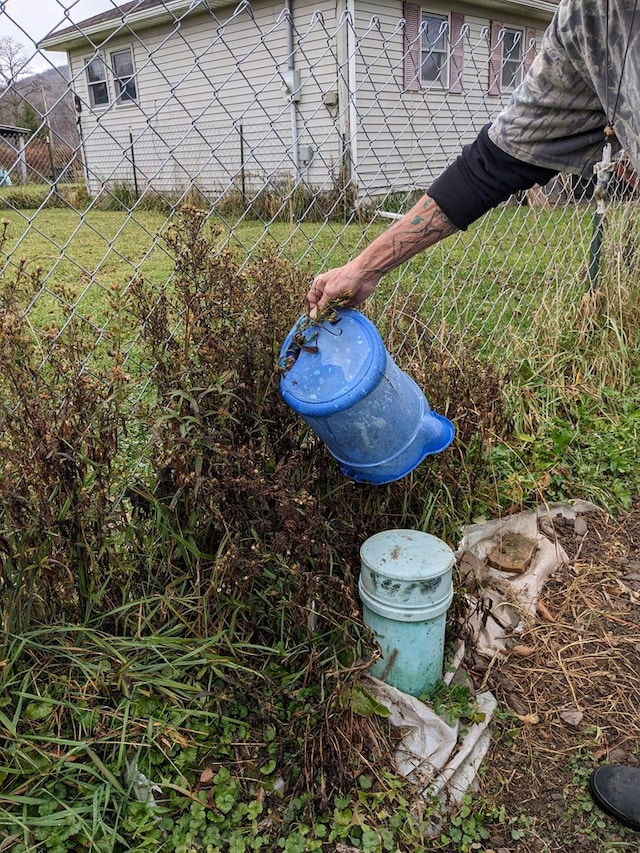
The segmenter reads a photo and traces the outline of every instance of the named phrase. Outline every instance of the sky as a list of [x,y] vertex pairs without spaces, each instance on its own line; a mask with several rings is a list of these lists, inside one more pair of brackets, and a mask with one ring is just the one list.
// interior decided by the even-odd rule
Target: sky
[[23,44],[28,55],[32,58],[29,64],[30,69],[35,72],[47,70],[52,65],[63,65],[66,61],[65,53],[49,52],[35,56],[35,45],[57,26],[66,26],[73,22],[77,22],[112,8],[124,0],[0,0],[0,37],[9,36]]

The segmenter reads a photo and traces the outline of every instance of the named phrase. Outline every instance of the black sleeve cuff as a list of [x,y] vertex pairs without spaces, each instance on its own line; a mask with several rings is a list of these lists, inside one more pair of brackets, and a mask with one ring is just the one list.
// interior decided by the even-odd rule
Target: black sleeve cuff
[[458,229],[463,230],[489,210],[504,201],[517,191],[527,189],[536,184],[545,185],[558,171],[534,165],[517,159],[498,148],[488,136],[489,125],[485,125],[473,143],[464,147],[457,159],[438,177],[427,191],[427,195],[435,200],[447,217]]

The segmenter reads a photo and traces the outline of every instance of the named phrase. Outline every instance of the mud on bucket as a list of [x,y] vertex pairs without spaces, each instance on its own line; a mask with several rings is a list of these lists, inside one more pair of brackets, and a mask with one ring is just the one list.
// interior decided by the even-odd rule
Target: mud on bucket
[[286,338],[280,354],[282,373],[280,388],[284,400],[317,434],[337,461],[344,474],[355,481],[383,484],[406,477],[426,456],[443,451],[453,440],[455,432],[452,422],[431,409],[423,392],[411,377],[399,369],[387,351],[377,329],[363,314],[353,309],[340,309],[334,319],[310,325],[307,317],[301,317]]

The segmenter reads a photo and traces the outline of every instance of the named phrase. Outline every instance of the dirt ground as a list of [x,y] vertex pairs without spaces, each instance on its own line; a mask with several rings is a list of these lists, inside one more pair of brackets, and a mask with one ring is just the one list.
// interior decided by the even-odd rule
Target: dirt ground
[[553,531],[570,559],[546,584],[535,624],[523,640],[536,651],[525,659],[511,656],[492,668],[487,681],[504,713],[499,715],[492,746],[484,762],[480,795],[487,802],[504,809],[505,820],[493,826],[491,839],[483,849],[504,853],[640,851],[640,834],[622,827],[593,806],[586,787],[590,771],[600,763],[640,764],[640,502],[615,519],[595,510],[574,520],[556,518]]

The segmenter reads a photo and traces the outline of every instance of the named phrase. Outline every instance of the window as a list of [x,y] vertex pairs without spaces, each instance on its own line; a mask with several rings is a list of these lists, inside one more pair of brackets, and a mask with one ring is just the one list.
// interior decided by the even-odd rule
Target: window
[[109,95],[106,74],[106,68],[102,59],[98,56],[88,61],[85,69],[89,94],[89,102],[92,107],[104,106],[109,104]]
[[449,26],[447,17],[423,12],[421,27],[421,79],[428,83],[439,83],[443,88],[447,86]]
[[524,58],[523,45],[523,32],[520,30],[506,28],[503,30],[502,47],[501,90],[505,92],[511,92],[522,82]]
[[424,11],[419,4],[404,1],[403,8],[404,24],[403,87],[406,92],[419,92],[423,89],[443,88],[451,93],[461,93],[463,89],[464,55],[467,30],[463,14],[451,12],[449,16]]
[[128,48],[123,50],[115,52],[111,54],[111,60],[115,86],[116,95],[116,99],[119,103],[126,102],[136,102],[137,96],[132,50]]
[[[111,68],[106,63],[102,56],[96,55],[86,61],[85,68],[89,97],[89,103],[92,108],[108,106],[114,93],[116,104],[137,102],[137,93],[132,48],[127,48],[110,53]],[[110,95],[109,77],[108,73],[109,69],[113,78],[113,88]]]
[[511,93],[522,81],[536,54],[536,30],[532,28],[518,29],[505,25],[499,21],[491,20],[489,31],[489,81],[488,94],[498,96],[502,93]]

